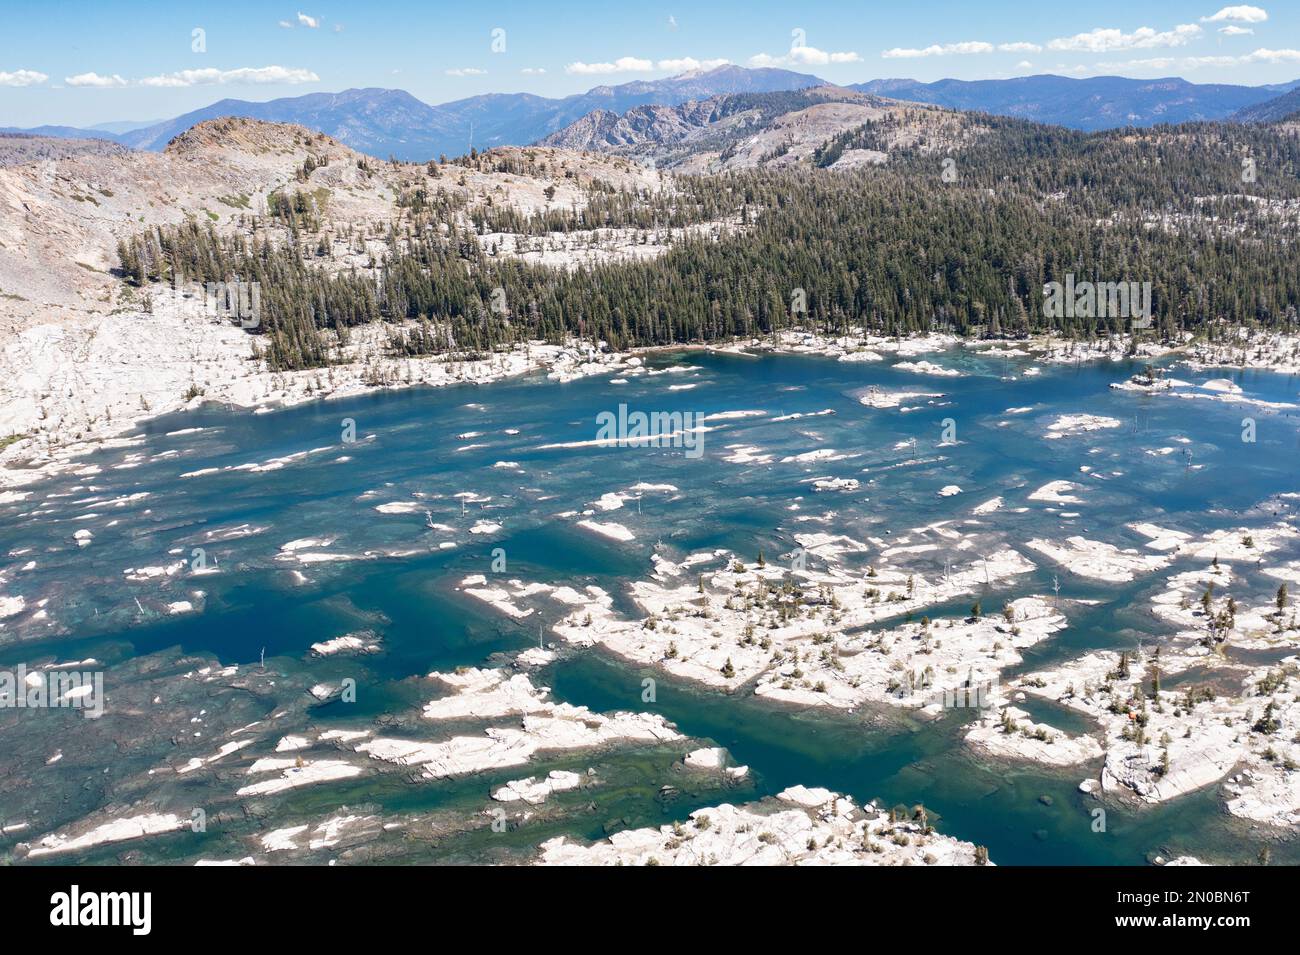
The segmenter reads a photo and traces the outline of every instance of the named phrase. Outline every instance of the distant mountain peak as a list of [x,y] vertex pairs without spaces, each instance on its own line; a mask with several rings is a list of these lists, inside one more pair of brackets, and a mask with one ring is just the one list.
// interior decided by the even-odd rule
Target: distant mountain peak
[[716,74],[717,71],[725,69],[725,65],[710,69],[698,68],[677,74],[669,78],[673,80],[692,80]]
[[328,135],[296,124],[278,123],[240,117],[224,116],[195,124],[169,141],[163,151],[174,156],[219,151],[233,148],[252,153],[271,151],[292,151],[299,146],[308,146],[315,152],[335,151],[341,149],[341,144]]
[[1298,86],[1279,96],[1245,108],[1234,114],[1232,118],[1236,121],[1255,124],[1276,122],[1284,120],[1295,119],[1300,112],[1300,86]]
[[[748,68],[729,63],[725,63],[711,68],[697,68],[693,70],[688,70],[669,79],[677,80],[709,78],[720,79],[747,75],[757,73],[761,74],[770,71],[775,68]],[[790,71],[776,70],[778,72],[788,72]]]
[[1126,125],[1145,126],[1166,123],[1225,119],[1240,110],[1276,96],[1269,88],[1222,84],[1195,84],[1179,77],[1136,79],[1121,76],[1067,77],[1050,73],[1005,79],[971,80],[944,79],[928,83],[900,79],[878,80],[850,86],[856,90],[960,110],[985,112],[1089,131]]
[[[603,84],[559,100],[530,93],[489,93],[433,106],[400,88],[362,87],[254,102],[226,98],[187,114],[152,124],[102,124],[98,131],[55,126],[6,130],[63,138],[99,138],[136,148],[158,150],[195,124],[228,115],[299,125],[328,134],[358,150],[382,158],[421,160],[499,146],[529,144],[567,127],[599,108],[620,115],[638,106],[672,107],[725,94],[788,92],[830,85],[817,76],[774,67],[751,68],[729,63],[658,79],[639,79],[616,85]],[[858,92],[963,110],[993,113],[1089,131],[1118,126],[1251,117],[1245,111],[1298,87],[1298,83],[1253,87],[1224,84],[1196,84],[1180,78],[1134,79],[1117,76],[1077,78],[1046,73],[1005,79],[968,81],[948,79],[927,83],[905,78],[885,78],[846,87]]]

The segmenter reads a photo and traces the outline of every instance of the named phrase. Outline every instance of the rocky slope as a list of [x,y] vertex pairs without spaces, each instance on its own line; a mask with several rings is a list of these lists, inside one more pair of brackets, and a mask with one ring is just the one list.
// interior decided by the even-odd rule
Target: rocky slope
[[[181,408],[198,390],[210,399],[246,403],[303,399],[319,375],[269,376],[252,357],[254,337],[206,312],[192,293],[165,288],[134,290],[118,276],[117,243],[150,228],[196,221],[219,231],[278,242],[288,237],[284,226],[266,213],[273,192],[309,192],[320,214],[320,229],[302,239],[328,249],[320,268],[372,270],[385,251],[390,225],[400,233],[411,212],[402,199],[417,190],[448,193],[464,204],[439,226],[469,225],[469,211],[482,204],[507,205],[528,213],[552,208],[581,210],[593,191],[673,189],[672,178],[622,159],[539,148],[501,150],[475,168],[456,165],[379,163],[320,133],[297,127],[228,117],[201,123],[175,139],[160,153],[127,151],[110,146],[70,150],[71,155],[0,166],[0,467],[45,456],[61,445],[115,433],[139,417]],[[549,264],[657,254],[662,248],[609,229],[597,235],[573,231],[543,258]],[[355,336],[356,368],[339,372],[334,381],[343,389],[356,385],[383,350],[384,335],[378,329]],[[562,356],[538,354],[458,371],[475,379],[518,371]],[[497,239],[498,255],[523,254],[526,250]],[[402,376],[422,381],[426,374],[406,368]]]
[[31,162],[64,159],[82,155],[121,155],[126,151],[124,147],[101,139],[77,139],[9,133],[0,133],[0,166],[20,165]]
[[[870,122],[890,121],[887,150],[924,141],[932,148],[943,150],[979,128],[978,120],[946,110],[872,96],[833,86],[823,86],[788,93],[725,95],[669,107],[644,105],[620,114],[597,110],[541,141],[542,145],[623,155],[688,172],[715,172],[731,169],[813,162],[818,149],[830,140]],[[844,166],[883,162],[886,154],[874,149],[871,155],[845,155]]]
[[1232,115],[1232,121],[1250,123],[1269,123],[1300,118],[1300,87],[1299,87],[1273,99],[1241,109]]

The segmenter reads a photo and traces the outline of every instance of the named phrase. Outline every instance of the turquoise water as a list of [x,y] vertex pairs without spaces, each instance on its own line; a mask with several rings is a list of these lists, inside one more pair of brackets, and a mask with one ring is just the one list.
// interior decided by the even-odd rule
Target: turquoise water
[[[976,549],[1079,534],[1129,548],[1144,542],[1124,525],[1143,519],[1190,532],[1269,523],[1291,510],[1274,496],[1296,491],[1300,417],[1234,403],[1137,395],[1108,388],[1140,367],[1123,363],[1041,367],[962,351],[922,357],[964,373],[952,378],[818,358],[685,353],[654,356],[649,373],[615,384],[608,375],[558,385],[539,376],[478,387],[385,392],[260,414],[212,407],[150,421],[136,446],[78,460],[98,473],[64,474],[32,486],[27,500],[0,505],[1,593],[23,595],[27,608],[0,628],[0,668],[93,658],[104,668],[110,706],[93,726],[73,713],[0,710],[0,746],[14,770],[0,786],[0,821],[29,823],[0,846],[36,837],[113,806],[220,806],[207,834],[162,836],[64,858],[141,861],[245,856],[255,834],[361,805],[382,816],[418,817],[434,836],[357,861],[498,861],[518,857],[556,833],[595,838],[619,826],[663,823],[721,799],[753,799],[801,782],[891,804],[924,802],[943,832],[986,845],[997,863],[1140,863],[1157,852],[1250,862],[1268,837],[1223,814],[1216,786],[1155,809],[1107,802],[1107,832],[1091,832],[1092,800],[1075,789],[1095,765],[1056,771],[989,760],[962,744],[958,719],[924,722],[902,712],[801,711],[676,683],[592,649],[568,653],[534,678],[574,705],[660,712],[697,741],[685,747],[546,756],[536,766],[436,784],[388,772],[259,799],[252,819],[232,796],[246,764],[298,728],[383,726],[424,739],[440,735],[417,716],[431,689],[418,678],[533,646],[555,604],[518,623],[455,589],[467,574],[490,574],[494,547],[504,549],[511,579],[606,588],[627,611],[626,582],[649,576],[654,549],[671,558],[714,547],[770,557],[790,551],[796,530],[884,537],[939,520],[966,521],[973,506],[1000,494],[1008,507],[981,520]],[[1061,584],[1061,598],[1099,601],[1070,607],[1070,627],[1025,654],[1024,672],[1098,648],[1158,642],[1170,632],[1147,609],[1166,572],[1114,586],[1078,578],[1026,550],[1039,569],[980,596],[986,607]],[[713,421],[698,460],[673,449],[558,447],[594,439],[596,415],[622,404],[649,411],[766,413]],[[497,839],[471,824],[494,784],[555,768],[596,769],[605,785],[553,798],[538,819]],[[700,739],[726,746],[753,777],[732,792],[683,778],[676,764]],[[229,729],[285,711],[276,731],[228,762],[179,778],[149,770],[212,752]],[[625,524],[636,540],[610,541],[576,528],[571,514],[639,482],[674,485],[591,519]],[[1267,373],[1174,371],[1188,381],[1231,377],[1250,398],[1294,403],[1300,380]],[[378,635],[384,652],[361,657],[312,657],[310,644],[362,629]],[[1042,435],[1059,414],[1109,414],[1124,426],[1052,441]],[[1053,509],[1023,501],[1038,486],[1059,478],[1085,485],[1084,505]],[[231,666],[276,677],[219,691],[188,676],[197,668]],[[911,410],[865,408],[857,398],[870,386],[943,395],[904,402]],[[304,689],[348,676],[358,681],[357,702],[317,704]],[[282,557],[282,545],[306,538],[331,541],[310,549],[358,558],[305,564]],[[1237,600],[1265,601],[1277,582],[1241,567]],[[858,491],[813,494],[809,478],[856,477]],[[728,444],[760,447],[771,464],[727,463]],[[853,456],[841,460],[783,464],[780,459],[823,447]],[[1074,733],[1088,727],[1045,703],[1034,714]],[[123,571],[182,562],[179,573],[132,581]],[[943,572],[944,554],[918,554],[910,565],[928,576]],[[1242,443],[1242,416],[1257,418],[1258,441]],[[382,514],[375,505],[413,500],[412,513]],[[658,678],[657,701],[641,702],[641,679]],[[194,547],[218,573],[190,574]],[[939,446],[947,418],[956,424],[957,444]],[[1274,861],[1300,861],[1287,843],[1273,848]],[[198,609],[173,616],[167,604],[185,599]],[[356,442],[343,442],[344,418],[355,421]],[[273,470],[248,469],[307,451]],[[480,521],[502,526],[487,535],[469,532]],[[95,536],[84,548],[72,536],[84,528]],[[869,555],[848,555],[847,567],[866,566]],[[796,522],[834,512],[828,523]],[[951,483],[964,493],[937,497]]]

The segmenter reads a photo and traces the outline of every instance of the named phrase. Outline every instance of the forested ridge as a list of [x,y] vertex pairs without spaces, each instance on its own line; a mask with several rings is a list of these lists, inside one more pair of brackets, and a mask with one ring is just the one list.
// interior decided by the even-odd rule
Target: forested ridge
[[[945,329],[960,335],[1017,336],[1047,332],[1080,339],[1130,330],[1127,318],[1050,318],[1043,315],[1043,284],[1054,281],[1152,282],[1154,326],[1143,334],[1166,337],[1188,331],[1214,336],[1226,324],[1295,329],[1300,298],[1300,262],[1295,243],[1300,212],[1300,144],[1284,130],[1211,124],[1085,134],[1020,121],[973,116],[985,131],[951,155],[954,181],[942,178],[944,156],[924,145],[891,153],[888,165],[851,171],[798,167],[679,178],[677,192],[595,195],[587,210],[560,210],[531,220],[509,209],[468,210],[468,221],[439,230],[456,205],[439,198],[436,178],[389,231],[386,254],[374,267],[327,273],[325,244],[296,229],[288,243],[223,236],[195,223],[146,233],[119,248],[124,272],[132,283],[245,280],[261,283],[263,353],[274,370],[328,364],[351,326],[380,319],[420,323],[390,342],[396,353],[481,352],[529,339],[603,339],[615,348],[758,336],[796,325],[834,333],[860,326],[886,336]],[[717,239],[703,233],[677,238],[658,259],[559,270],[525,263],[479,244],[478,234],[618,226],[646,230],[723,218],[737,224]],[[823,148],[832,152],[874,144],[883,131],[868,124]]]

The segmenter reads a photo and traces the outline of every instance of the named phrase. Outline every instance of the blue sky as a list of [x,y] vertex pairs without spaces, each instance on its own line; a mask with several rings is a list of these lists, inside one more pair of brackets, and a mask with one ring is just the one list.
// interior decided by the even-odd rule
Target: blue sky
[[1300,2],[1264,0],[1260,6],[1166,0],[1150,2],[1014,3],[995,0],[912,0],[908,2],[792,2],[628,3],[563,0],[524,2],[254,2],[199,3],[120,0],[0,1],[0,126],[51,123],[87,126],[105,121],[164,119],[227,97],[256,100],[366,86],[398,87],[432,104],[488,92],[528,92],[558,97],[599,85],[662,77],[715,62],[788,67],[842,84],[883,77],[984,79],[1049,72],[1070,75],[1182,76],[1197,82],[1274,83],[1300,78]]

